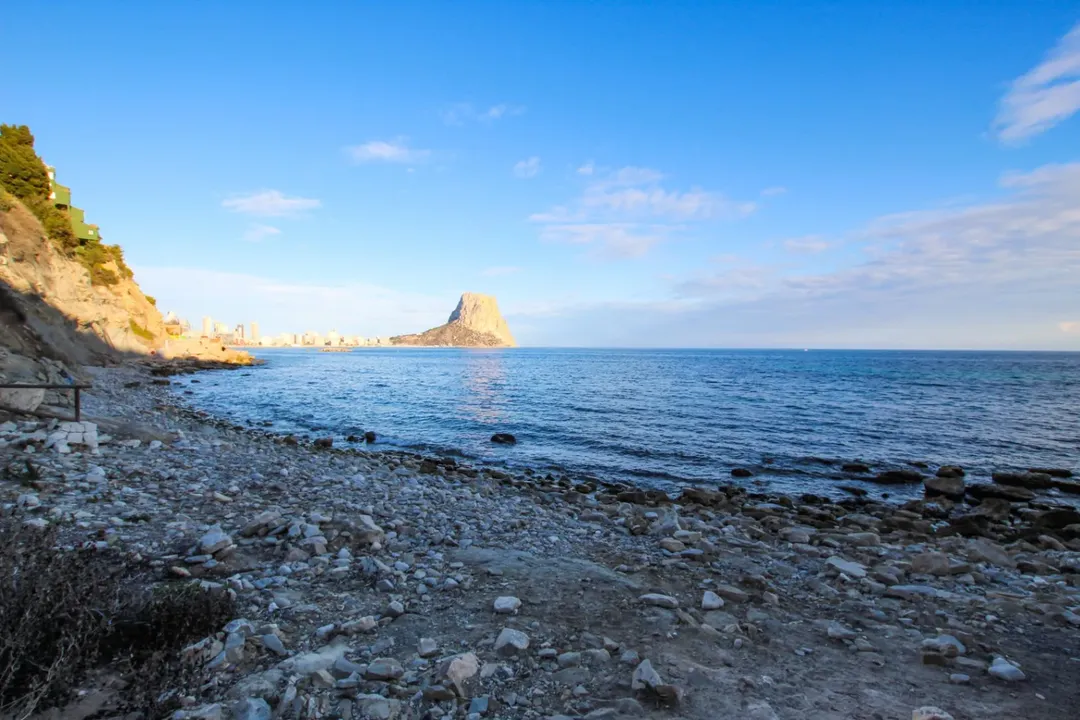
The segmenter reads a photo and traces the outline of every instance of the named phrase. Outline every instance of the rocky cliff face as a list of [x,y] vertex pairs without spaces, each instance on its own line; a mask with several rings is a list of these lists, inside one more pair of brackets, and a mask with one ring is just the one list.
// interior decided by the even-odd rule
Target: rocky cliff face
[[399,345],[479,347],[516,347],[516,342],[499,310],[496,298],[492,296],[467,292],[462,295],[457,306],[450,316],[447,323],[419,334],[399,336],[391,338],[391,343]]
[[[163,344],[165,332],[161,314],[132,279],[123,279],[111,286],[92,286],[88,271],[78,262],[62,255],[48,239],[40,223],[25,207],[15,201],[9,210],[0,211],[0,376],[12,382],[57,381],[84,364],[109,362],[127,355],[144,355]],[[119,275],[118,268],[106,266]]]

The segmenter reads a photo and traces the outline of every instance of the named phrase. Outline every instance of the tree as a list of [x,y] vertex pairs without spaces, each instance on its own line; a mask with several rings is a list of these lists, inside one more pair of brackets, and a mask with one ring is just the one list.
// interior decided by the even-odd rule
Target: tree
[[49,180],[46,169],[34,149],[34,137],[27,126],[4,125],[0,125],[0,186],[16,197],[22,199],[49,195]]

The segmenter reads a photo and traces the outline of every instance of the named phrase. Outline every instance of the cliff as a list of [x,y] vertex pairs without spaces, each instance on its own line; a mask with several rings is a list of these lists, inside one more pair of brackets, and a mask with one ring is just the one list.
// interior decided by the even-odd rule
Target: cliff
[[[78,374],[80,365],[111,363],[128,356],[142,356],[161,346],[166,335],[160,312],[114,261],[101,265],[119,278],[111,285],[93,285],[89,270],[76,259],[66,255],[51,242],[38,219],[20,202],[7,195],[0,211],[0,379],[9,382],[64,382]],[[61,403],[66,394],[55,399]]]
[[496,298],[492,296],[466,292],[461,297],[456,307],[445,324],[418,334],[393,337],[389,340],[396,345],[476,347],[515,347],[516,343],[505,320],[500,313]]

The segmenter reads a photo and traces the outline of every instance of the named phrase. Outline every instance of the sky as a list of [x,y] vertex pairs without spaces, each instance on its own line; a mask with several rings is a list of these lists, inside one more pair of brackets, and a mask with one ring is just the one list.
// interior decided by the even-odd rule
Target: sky
[[22,2],[4,10],[3,79],[0,83],[0,122],[30,125],[42,153],[107,242],[120,244],[144,291],[197,326],[206,314],[231,325],[258,321],[264,334],[313,330],[372,336],[415,332],[441,324],[464,290],[494,294],[520,344],[540,346],[1080,349],[1080,5],[1069,2],[534,2],[235,2]]

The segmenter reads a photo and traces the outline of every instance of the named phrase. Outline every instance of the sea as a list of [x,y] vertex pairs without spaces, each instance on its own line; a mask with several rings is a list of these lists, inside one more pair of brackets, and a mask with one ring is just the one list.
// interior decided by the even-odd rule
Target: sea
[[[349,352],[324,353],[313,349],[255,349],[263,365],[240,371],[219,371],[181,378],[183,398],[192,406],[243,425],[268,425],[273,432],[335,438],[335,445],[348,445],[346,437],[373,430],[379,438],[370,450],[403,450],[454,457],[480,465],[506,466],[662,489],[735,482],[773,492],[839,494],[841,485],[862,486],[874,495],[912,496],[922,488],[878,487],[840,469],[842,463],[862,461],[876,470],[924,464],[930,469],[946,464],[963,465],[971,480],[989,479],[992,470],[1063,466],[1080,474],[1080,353],[889,351],[359,348]],[[491,443],[493,433],[512,433],[518,442],[510,447]],[[750,470],[751,478],[732,479],[734,468]]]

